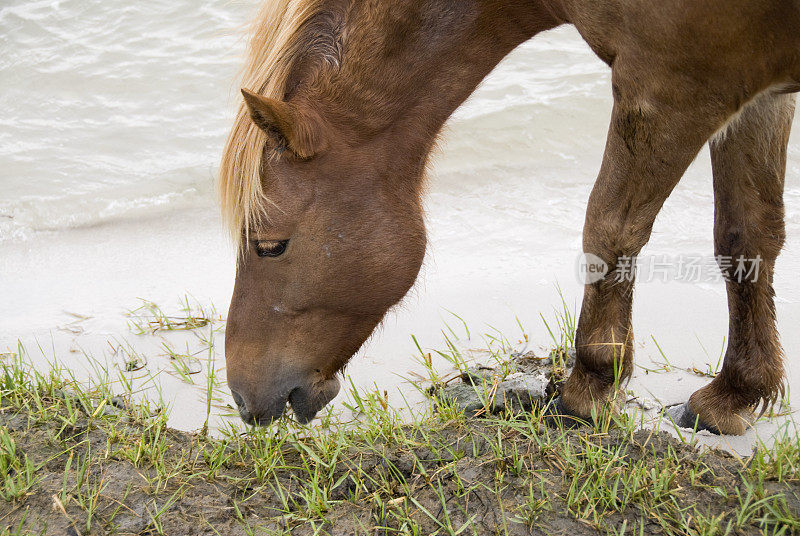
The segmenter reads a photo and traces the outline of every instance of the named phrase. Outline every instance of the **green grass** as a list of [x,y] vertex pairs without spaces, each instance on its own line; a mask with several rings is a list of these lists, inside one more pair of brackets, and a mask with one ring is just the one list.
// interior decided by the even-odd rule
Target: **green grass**
[[[800,496],[800,440],[794,427],[788,425],[773,446],[759,445],[750,458],[740,459],[712,452],[700,452],[654,431],[639,431],[637,415],[598,415],[596,427],[572,430],[544,426],[540,408],[524,415],[487,415],[480,419],[468,419],[457,408],[437,400],[437,408],[393,408],[381,389],[361,390],[350,384],[346,409],[356,417],[349,422],[329,411],[320,425],[305,427],[283,419],[270,428],[247,428],[232,424],[212,434],[208,422],[223,387],[216,372],[213,326],[199,335],[205,353],[180,353],[205,367],[205,424],[197,435],[177,433],[167,427],[169,411],[160,398],[132,403],[137,388],[127,378],[133,371],[97,371],[96,381],[78,382],[68,370],[55,363],[46,371],[33,369],[22,346],[0,359],[0,506],[1,534],[43,532],[60,523],[80,534],[113,533],[126,523],[138,522],[137,530],[154,534],[176,534],[189,525],[225,535],[233,525],[246,534],[400,534],[405,535],[514,534],[530,530],[576,534],[792,534],[800,530],[796,496]],[[565,305],[552,325],[554,366],[561,366],[574,339],[574,316]],[[465,324],[457,330],[445,327],[445,348],[434,353],[460,372],[467,368],[459,332],[469,341],[476,340]],[[512,344],[495,331],[483,337],[487,356],[508,373],[514,366],[503,361]],[[418,345],[427,376],[415,382],[422,393],[453,378],[436,370],[431,355]],[[106,411],[112,399],[126,401],[118,411]]]
[[0,492],[0,498],[6,501],[20,500],[36,482],[36,468],[27,455],[18,452],[15,441],[7,429],[0,427],[0,474],[3,478],[3,483]]
[[190,296],[186,295],[180,301],[180,313],[172,315],[165,313],[161,307],[152,301],[140,298],[141,305],[135,309],[129,310],[127,314],[129,318],[128,325],[132,332],[138,334],[154,334],[160,331],[191,330],[206,326],[220,318],[213,306],[209,309],[205,308],[194,299],[190,300]]

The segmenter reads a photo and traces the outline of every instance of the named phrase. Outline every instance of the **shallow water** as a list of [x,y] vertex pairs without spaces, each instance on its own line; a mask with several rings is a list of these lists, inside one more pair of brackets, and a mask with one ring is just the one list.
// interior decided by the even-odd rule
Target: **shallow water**
[[[198,345],[190,334],[144,337],[131,334],[122,313],[146,297],[173,311],[185,292],[225,313],[233,281],[233,254],[223,235],[214,204],[213,179],[238,89],[232,83],[243,51],[238,29],[252,16],[255,2],[213,1],[198,5],[183,2],[39,1],[7,0],[0,10],[0,186],[0,351],[22,339],[33,353],[54,354],[77,370],[90,371],[85,354],[114,362],[108,341],[126,341],[148,355],[148,363],[175,408],[173,424],[189,430],[203,425],[202,390],[158,371],[170,369],[160,343]],[[609,72],[570,28],[560,28],[527,42],[502,63],[447,125],[434,164],[426,202],[431,244],[420,282],[346,370],[356,387],[385,389],[396,404],[420,399],[400,377],[419,370],[411,333],[426,347],[440,347],[444,324],[461,325],[450,310],[468,322],[472,337],[464,346],[481,346],[480,334],[502,332],[514,343],[520,339],[517,317],[538,348],[550,343],[540,312],[551,321],[553,309],[561,307],[556,284],[571,307],[580,302],[581,286],[574,276],[586,201],[601,159],[611,102]],[[639,283],[635,306],[638,364],[664,360],[654,340],[672,363],[683,367],[715,365],[728,330],[724,286],[721,282],[654,281]],[[666,204],[643,255],[711,259],[713,206],[708,155],[704,150]],[[779,321],[793,385],[798,383],[800,283],[795,276],[800,264],[800,130],[796,127],[790,146],[787,186],[788,244],[778,263],[776,281]],[[631,386],[636,393],[670,403],[681,401],[707,380],[690,374],[656,375],[639,369]],[[89,316],[76,330],[69,312]],[[755,431],[767,436],[776,425],[764,422]],[[755,432],[732,446],[745,451]]]
[[4,113],[0,121],[0,156],[2,160],[4,196],[0,202],[0,216],[6,218],[3,239],[31,230],[56,229],[103,220],[130,213],[140,214],[158,207],[171,208],[200,203],[212,194],[220,143],[228,127],[227,98],[241,49],[238,29],[248,18],[253,5],[220,1],[197,3],[157,1],[135,3],[116,1],[9,1],[0,8],[1,51],[0,68],[3,89],[0,100]]

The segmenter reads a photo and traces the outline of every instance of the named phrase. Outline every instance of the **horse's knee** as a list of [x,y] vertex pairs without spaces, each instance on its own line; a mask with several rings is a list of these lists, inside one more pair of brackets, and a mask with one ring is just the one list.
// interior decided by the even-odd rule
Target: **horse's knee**
[[717,231],[715,238],[715,254],[718,256],[734,256],[745,249],[745,241],[742,230],[739,226],[727,226],[723,229]]
[[584,252],[598,256],[612,269],[623,259],[635,257],[646,244],[649,239],[652,225],[643,225],[643,221],[654,221],[655,215],[651,218],[643,208],[637,211],[613,210],[593,210],[591,206],[587,212],[586,224],[584,228]]
[[[738,215],[733,223],[718,223],[714,232],[715,256],[734,259],[741,258],[754,258],[759,257],[766,260],[774,260],[778,255],[784,244],[786,235],[782,209],[760,210],[754,207],[749,213]],[[719,211],[729,207],[718,207]],[[748,229],[756,229],[755,233]]]

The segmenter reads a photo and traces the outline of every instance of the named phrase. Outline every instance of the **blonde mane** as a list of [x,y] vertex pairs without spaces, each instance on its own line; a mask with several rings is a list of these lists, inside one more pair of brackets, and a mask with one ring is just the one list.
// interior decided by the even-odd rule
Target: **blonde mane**
[[[320,11],[323,0],[265,0],[249,30],[250,35],[246,61],[242,71],[242,87],[262,95],[281,100],[285,97],[287,80],[291,74],[303,25]],[[265,134],[253,124],[243,101],[241,101],[223,152],[219,173],[219,192],[223,219],[236,243],[240,242],[242,233],[248,234],[253,223],[264,211],[268,201],[264,194],[261,181],[261,158],[267,138]]]

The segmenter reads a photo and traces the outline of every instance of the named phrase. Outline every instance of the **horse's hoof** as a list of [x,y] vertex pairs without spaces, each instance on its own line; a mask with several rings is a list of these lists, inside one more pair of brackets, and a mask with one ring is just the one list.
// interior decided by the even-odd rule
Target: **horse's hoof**
[[560,396],[550,402],[545,408],[543,415],[546,425],[552,428],[565,429],[572,429],[584,426],[590,426],[590,422],[583,418],[574,414],[564,404]]
[[673,406],[667,409],[666,414],[671,418],[675,425],[681,428],[694,429],[698,431],[705,430],[717,435],[721,435],[721,433],[717,428],[702,421],[690,408],[688,402]]

